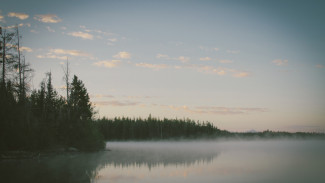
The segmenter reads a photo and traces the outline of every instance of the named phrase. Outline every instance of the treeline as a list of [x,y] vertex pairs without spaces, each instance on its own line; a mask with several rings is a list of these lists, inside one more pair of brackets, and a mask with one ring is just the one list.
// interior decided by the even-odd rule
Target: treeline
[[201,137],[213,137],[226,135],[229,132],[221,130],[216,127],[211,123],[207,122],[200,123],[189,119],[161,119],[155,118],[150,115],[147,119],[137,118],[130,118],[126,117],[110,119],[104,118],[97,120],[96,123],[98,126],[100,131],[103,135],[106,140],[134,140],[169,139],[177,139],[182,138],[191,139]]
[[83,82],[75,75],[70,83],[68,63],[65,69],[64,78],[66,82],[66,97],[60,96],[53,87],[52,82],[52,76],[51,72],[47,73],[40,85],[40,89],[31,91],[30,88],[30,78],[32,70],[22,59],[22,54],[19,47],[19,32],[17,26],[15,30],[0,28],[0,36],[1,70],[2,72],[0,84],[0,114],[1,118],[0,127],[0,150],[43,150],[63,148],[74,147],[80,150],[96,150],[104,148],[104,141],[96,126],[92,120],[93,113],[93,108],[89,100],[89,96]]
[[291,133],[287,132],[266,130],[261,132],[231,132],[219,129],[209,122],[201,122],[188,119],[166,119],[168,118],[161,119],[152,117],[149,114],[149,117],[144,119],[142,118],[138,118],[118,117],[111,119],[104,118],[96,120],[96,124],[101,133],[107,141],[144,140],[156,140],[199,139],[197,138],[210,139],[222,138],[229,139],[263,139],[286,138],[297,138],[301,139],[308,138],[316,138],[325,139],[325,133],[301,132]]
[[230,133],[229,132],[228,137],[243,139],[249,139],[260,138],[265,139],[284,138],[294,138],[303,139],[312,138],[325,139],[325,135],[324,133],[308,132],[296,132],[292,133],[283,131],[278,131],[264,130],[266,131],[258,132],[240,132],[242,133],[236,132]]

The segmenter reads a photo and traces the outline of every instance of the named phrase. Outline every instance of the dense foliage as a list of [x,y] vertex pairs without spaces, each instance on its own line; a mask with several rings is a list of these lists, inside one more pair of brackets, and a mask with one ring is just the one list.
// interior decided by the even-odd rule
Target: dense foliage
[[0,95],[0,114],[1,118],[0,129],[0,150],[40,150],[59,149],[73,147],[83,150],[98,150],[104,148],[104,142],[102,137],[92,119],[93,113],[93,109],[89,99],[88,93],[82,81],[75,75],[70,84],[68,65],[64,74],[67,91],[67,97],[59,96],[52,84],[52,76],[51,72],[47,73],[45,78],[40,85],[40,89],[31,91],[29,89],[31,74],[31,70],[29,66],[22,57],[19,47],[19,37],[18,27],[15,29],[0,28],[0,38],[1,70]]
[[147,119],[138,118],[134,119],[124,117],[120,118],[108,119],[104,118],[97,121],[97,124],[101,133],[103,134],[106,140],[137,140],[160,139],[185,138],[208,137],[212,137],[218,135],[222,135],[226,133],[225,131],[222,131],[215,127],[209,122],[203,123],[195,122],[189,119],[160,119],[149,116]]
[[25,98],[23,103],[19,100],[9,82],[5,85],[1,84],[0,102],[1,116],[1,129],[0,148],[3,150],[16,150],[20,149],[29,150],[36,150],[67,147],[75,147],[81,150],[97,150],[104,147],[103,139],[96,126],[91,119],[93,112],[87,91],[81,80],[74,76],[71,86],[71,102],[69,102],[63,97],[58,95],[51,83],[51,73],[48,73],[46,81],[42,82],[39,90],[32,91],[30,96]]

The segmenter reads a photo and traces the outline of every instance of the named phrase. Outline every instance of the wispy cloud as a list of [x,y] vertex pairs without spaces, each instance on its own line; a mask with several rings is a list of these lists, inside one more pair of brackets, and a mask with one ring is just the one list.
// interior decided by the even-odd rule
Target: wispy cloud
[[[4,16],[3,16],[0,14],[0,22],[5,22]],[[1,12],[0,12],[1,13]]]
[[175,60],[179,61],[183,63],[185,63],[189,62],[190,58],[190,57],[181,56],[177,57],[173,57],[173,58],[165,54],[160,54],[160,53],[156,55],[156,58],[159,59],[171,60]]
[[29,15],[24,13],[10,12],[8,13],[8,17],[15,17],[22,20],[29,18]]
[[208,61],[213,60],[209,57],[203,57],[199,59],[202,61]]
[[176,58],[173,59],[183,62],[181,63],[185,63],[189,61],[190,59],[190,57],[180,56]]
[[56,31],[50,28],[52,27],[47,26],[46,25],[46,29],[50,32],[54,32]]
[[239,71],[238,73],[238,71],[234,73],[233,76],[233,77],[240,78],[248,77],[250,74],[249,72],[241,72]]
[[274,60],[271,62],[278,66],[283,66],[288,64],[288,60],[278,59]]
[[260,112],[265,112],[269,111],[265,108],[256,108],[238,107],[220,107],[208,106],[190,107],[185,105],[181,106],[175,106],[172,105],[168,106],[170,109],[178,111],[183,111],[196,114],[206,114],[225,115],[229,115],[246,114]]
[[90,29],[85,26],[80,26],[80,28],[81,28],[86,32],[90,33],[94,33],[104,36],[115,36],[116,34],[114,33],[101,30],[97,29]]
[[198,71],[212,74],[217,74],[221,76],[226,74],[227,72],[228,71],[224,68],[220,67],[216,68],[212,66],[208,66],[200,65],[201,66],[196,65],[192,65],[192,67],[198,70]]
[[205,51],[209,52],[214,51],[219,51],[219,48],[214,47],[213,49],[213,47],[199,46],[199,49]]
[[25,46],[21,46],[23,47],[20,47],[20,51],[32,52],[33,50],[30,48]]
[[44,23],[58,23],[62,21],[62,19],[60,19],[57,15],[53,14],[44,14],[42,15],[36,15],[35,14],[34,19]]
[[50,52],[56,54],[61,54],[73,56],[86,57],[91,57],[91,54],[81,51],[77,50],[73,50],[57,49],[51,49]]
[[67,56],[72,56],[83,57],[91,59],[93,59],[92,55],[88,53],[78,50],[74,50],[56,49],[50,49],[49,52],[43,55],[37,55],[37,58],[46,58],[55,59],[66,60],[67,58]]
[[33,29],[29,31],[36,34],[40,33],[39,32]]
[[239,71],[235,69],[226,68],[222,67],[217,67],[217,68],[212,66],[202,65],[191,65],[188,67],[198,70],[200,72],[208,73],[209,74],[216,74],[220,76],[223,76],[228,74],[229,73],[234,77],[238,78],[242,78],[247,77],[251,74],[250,73],[245,71]]
[[156,64],[142,63],[138,63],[134,65],[138,66],[136,67],[142,67],[156,70],[163,69],[167,68],[168,66],[165,64]]
[[11,25],[4,28],[9,29],[16,28],[17,26],[20,27],[26,26],[27,27],[31,27],[31,24],[29,23],[23,24],[25,23],[21,23],[17,25]]
[[113,100],[111,101],[98,101],[92,102],[97,106],[111,106],[120,107],[135,106],[140,104],[139,102],[127,101],[123,101]]
[[88,96],[90,96],[90,98],[116,98],[112,95],[102,94],[92,94]]
[[316,67],[319,68],[324,68],[325,66],[320,64],[317,64]]
[[238,50],[227,50],[227,53],[234,54],[239,54],[241,52]]
[[101,66],[109,68],[113,68],[118,66],[117,65],[122,61],[118,60],[105,60],[97,62],[96,61],[93,65],[101,67],[99,66]]
[[66,60],[68,58],[65,56],[61,56],[55,55],[48,53],[49,54],[42,55],[38,55],[35,57],[43,59],[45,58],[54,59]]
[[94,36],[91,34],[84,32],[78,31],[80,32],[71,32],[67,34],[75,37],[79,37],[83,39],[86,39],[93,40]]
[[232,63],[234,62],[231,60],[219,60],[219,63],[225,64]]
[[156,58],[161,59],[170,59],[170,57],[168,55],[164,54],[158,54],[157,53]]
[[108,41],[113,42],[117,42],[117,38],[112,38],[108,39]]
[[119,40],[116,38],[108,38],[110,39],[106,39],[108,40],[107,45],[112,46],[116,45],[114,44]]
[[120,52],[112,57],[115,57],[113,58],[124,59],[130,59],[131,58],[131,54],[127,52],[123,51],[121,52]]

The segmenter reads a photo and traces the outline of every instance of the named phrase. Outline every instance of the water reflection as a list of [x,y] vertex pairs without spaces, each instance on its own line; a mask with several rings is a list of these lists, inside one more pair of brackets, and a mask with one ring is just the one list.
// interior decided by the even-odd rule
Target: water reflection
[[190,166],[196,164],[204,164],[211,163],[215,157],[216,158],[219,153],[215,148],[207,147],[206,144],[197,142],[197,144],[189,143],[180,143],[162,142],[158,143],[150,142],[141,143],[127,142],[123,143],[109,143],[108,147],[114,149],[110,154],[111,157],[115,157],[114,159],[108,158],[106,164],[111,164],[115,166],[120,166],[124,167],[133,166],[140,167],[144,166],[150,168],[162,165],[165,166],[171,165],[180,166]]
[[262,182],[269,183],[276,182],[280,183],[295,182],[325,182],[325,177],[324,173],[325,165],[324,161],[325,157],[325,144],[323,140],[310,140],[303,141],[287,140],[254,141],[222,141],[200,142],[111,142],[107,144],[111,151],[92,153],[86,153],[66,154],[51,156],[46,158],[26,160],[14,160],[8,161],[0,160],[0,182],[65,182],[70,183],[79,182],[83,183],[94,182],[99,183],[114,182],[118,183],[139,182],[150,182],[155,183],[178,182],[190,183],[198,182],[202,183],[221,182],[246,182],[255,183]]
[[[111,167],[125,169],[133,168],[138,169],[145,168],[150,170],[155,167],[178,166],[182,166],[186,167],[197,164],[207,164],[212,162],[213,160],[220,153],[214,150],[207,150],[207,147],[200,146],[194,146],[190,143],[139,143],[130,142],[126,143],[109,143],[108,146],[111,150],[111,151],[92,153],[77,153],[54,155],[38,159],[12,160],[0,160],[0,176],[2,181],[7,182],[78,182],[92,182],[101,177],[97,173],[104,168]],[[130,179],[128,176],[117,175],[110,178],[111,180]]]

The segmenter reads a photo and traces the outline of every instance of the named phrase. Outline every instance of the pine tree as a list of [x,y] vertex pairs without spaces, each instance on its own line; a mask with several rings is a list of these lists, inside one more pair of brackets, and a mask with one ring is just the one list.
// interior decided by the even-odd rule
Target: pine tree
[[93,109],[89,100],[89,96],[85,87],[82,81],[78,79],[78,77],[74,75],[71,85],[70,102],[72,110],[72,116],[76,119],[86,120],[91,119],[91,118],[93,114]]

